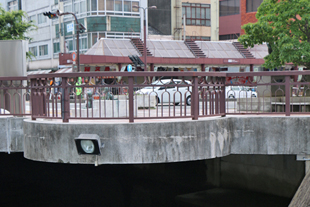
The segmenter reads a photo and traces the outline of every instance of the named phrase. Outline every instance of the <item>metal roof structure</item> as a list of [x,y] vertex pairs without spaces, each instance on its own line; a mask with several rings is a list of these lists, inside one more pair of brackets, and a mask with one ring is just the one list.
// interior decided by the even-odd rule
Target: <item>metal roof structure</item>
[[240,53],[234,46],[232,43],[233,42],[215,41],[196,41],[197,46],[200,47],[200,48],[206,56],[208,58],[244,58]]
[[62,68],[64,69],[60,69],[55,72],[56,73],[68,73],[72,72],[72,68]]
[[85,55],[101,55],[112,56],[127,57],[130,55],[139,55],[138,51],[136,49],[129,39],[108,39],[102,38],[86,52]]
[[27,74],[28,75],[45,74],[49,73],[53,70],[38,70],[36,71],[28,71]]
[[[147,60],[148,65],[152,67],[160,65],[172,65],[170,66],[185,65],[189,66],[192,65],[221,65],[225,66],[230,65],[261,65],[265,62],[263,58],[267,54],[263,44],[262,48],[256,46],[254,50],[249,48],[244,50],[253,52],[254,58],[248,58],[242,55],[242,53],[232,42],[222,41],[193,41],[194,44],[189,45],[189,44],[183,41],[173,40],[159,40],[147,39],[147,49],[148,53]],[[80,64],[91,65],[104,65],[111,64],[118,65],[118,68],[122,68],[122,65],[133,64],[129,57],[135,56],[142,57],[143,51],[143,43],[141,40],[136,42],[131,39],[121,39],[101,38],[97,43],[84,54],[80,54]],[[59,65],[68,65],[72,59],[71,54],[59,53]],[[197,56],[197,52],[206,55],[204,56]]]
[[184,58],[195,58],[195,56],[193,54],[183,41],[169,40],[148,40],[147,43],[147,47],[154,57],[165,57]]
[[248,48],[248,49],[252,54],[255,58],[259,59],[263,59],[264,57],[268,55],[268,49],[267,44],[263,43],[265,44],[258,45],[254,45],[254,47],[252,48]]

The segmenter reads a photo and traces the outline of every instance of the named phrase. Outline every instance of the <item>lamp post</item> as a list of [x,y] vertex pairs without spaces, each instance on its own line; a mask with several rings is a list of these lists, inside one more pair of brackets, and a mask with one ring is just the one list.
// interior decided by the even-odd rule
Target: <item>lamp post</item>
[[144,57],[144,69],[146,72],[147,68],[147,58],[146,43],[146,25],[147,27],[146,22],[146,10],[149,9],[157,9],[157,7],[156,6],[146,7],[147,8],[141,7],[134,5],[133,8],[139,8],[143,9],[144,13],[144,29],[143,27],[144,31],[144,44],[143,51],[144,55],[143,53]]
[[76,16],[74,13],[70,12],[63,12],[59,10],[58,9],[56,13],[58,17],[59,16],[66,15],[70,14],[74,16],[76,24],[76,28],[77,40],[77,59],[76,57],[77,63],[77,71],[80,72],[80,66],[79,45],[79,36],[80,30],[79,25],[85,30],[85,27],[81,24],[79,24]]

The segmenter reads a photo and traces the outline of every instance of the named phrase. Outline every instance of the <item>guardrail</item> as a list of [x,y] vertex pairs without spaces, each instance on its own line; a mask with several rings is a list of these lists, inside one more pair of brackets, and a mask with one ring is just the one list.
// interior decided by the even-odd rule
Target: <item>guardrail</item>
[[[8,94],[5,90],[21,91],[21,93],[13,92],[14,95],[19,94],[24,97],[20,103],[23,109],[19,114],[14,110],[8,110],[13,115],[31,115],[33,120],[38,118],[61,119],[66,123],[71,119],[128,119],[130,123],[137,119],[189,118],[196,120],[200,117],[254,114],[273,114],[290,116],[292,114],[310,114],[310,98],[309,83],[310,71],[278,71],[273,72],[230,73],[216,72],[98,72],[28,75],[28,83],[25,78],[1,78],[0,81],[19,81],[23,84],[0,86],[0,92]],[[6,109],[7,105],[0,105],[1,107]]]

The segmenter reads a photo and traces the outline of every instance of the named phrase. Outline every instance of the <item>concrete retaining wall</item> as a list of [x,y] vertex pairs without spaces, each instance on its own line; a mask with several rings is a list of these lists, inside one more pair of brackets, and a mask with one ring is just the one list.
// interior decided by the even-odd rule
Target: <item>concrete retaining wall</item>
[[220,167],[221,170],[219,174],[220,178],[220,186],[223,188],[236,188],[248,190],[292,198],[305,174],[304,162],[296,160],[296,156],[288,155],[275,155],[271,156],[261,155],[232,155],[221,158]]

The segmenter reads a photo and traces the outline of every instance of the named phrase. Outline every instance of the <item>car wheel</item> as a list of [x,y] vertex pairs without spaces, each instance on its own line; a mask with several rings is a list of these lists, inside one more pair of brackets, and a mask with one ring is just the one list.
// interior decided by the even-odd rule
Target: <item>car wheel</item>
[[175,106],[179,105],[181,103],[174,103]]
[[189,107],[191,104],[191,96],[188,96],[186,99],[186,103]]
[[157,101],[156,105],[157,107],[160,102],[160,100],[157,96]]
[[252,97],[256,97],[256,95],[254,94],[252,94]]
[[233,99],[231,98],[235,98],[234,95],[230,94],[228,98]]

